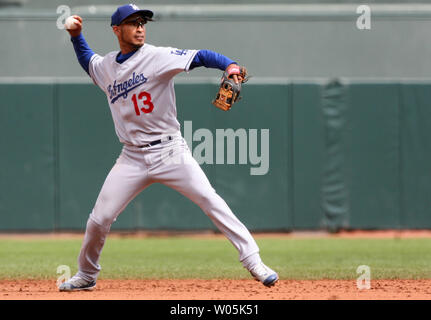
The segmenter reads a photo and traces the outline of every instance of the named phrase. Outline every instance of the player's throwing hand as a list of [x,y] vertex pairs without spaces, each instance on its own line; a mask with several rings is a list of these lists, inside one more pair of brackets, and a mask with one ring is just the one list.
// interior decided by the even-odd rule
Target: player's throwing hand
[[69,33],[72,36],[70,37],[75,37],[79,35],[81,33],[82,27],[82,19],[81,17],[77,15],[72,15],[74,16],[71,16],[66,19],[65,28]]

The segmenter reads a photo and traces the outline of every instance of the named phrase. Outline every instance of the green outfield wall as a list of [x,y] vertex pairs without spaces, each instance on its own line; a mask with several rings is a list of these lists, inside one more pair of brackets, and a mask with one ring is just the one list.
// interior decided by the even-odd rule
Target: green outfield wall
[[[179,79],[176,85],[178,116],[184,136],[217,192],[224,198],[238,217],[253,231],[321,229],[333,230],[348,229],[431,228],[431,81],[425,80],[322,79],[308,80],[284,79],[251,79],[243,89],[243,99],[228,113],[212,107],[210,102],[217,90],[217,79],[197,80],[193,79]],[[0,81],[0,231],[34,231],[83,230],[104,180],[121,151],[105,96],[101,90],[87,80],[74,81],[55,79],[35,80]],[[192,230],[215,229],[212,223],[196,205],[178,193],[162,185],[154,184],[134,199],[113,225],[114,230],[160,229],[173,230]]]

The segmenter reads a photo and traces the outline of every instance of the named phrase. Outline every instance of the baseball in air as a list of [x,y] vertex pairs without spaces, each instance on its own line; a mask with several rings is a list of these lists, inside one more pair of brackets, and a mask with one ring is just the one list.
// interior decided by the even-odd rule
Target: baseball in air
[[78,28],[77,21],[78,23],[78,20],[72,16],[70,16],[66,19],[65,24],[65,26],[66,30],[73,30]]

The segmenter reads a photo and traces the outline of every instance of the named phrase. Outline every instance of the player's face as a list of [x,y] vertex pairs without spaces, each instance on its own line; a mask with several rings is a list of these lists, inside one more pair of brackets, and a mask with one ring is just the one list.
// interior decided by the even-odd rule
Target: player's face
[[120,43],[121,48],[137,49],[143,46],[145,42],[146,31],[145,26],[147,22],[145,19],[138,15],[132,15],[126,19],[118,26],[114,26],[114,31],[117,36]]

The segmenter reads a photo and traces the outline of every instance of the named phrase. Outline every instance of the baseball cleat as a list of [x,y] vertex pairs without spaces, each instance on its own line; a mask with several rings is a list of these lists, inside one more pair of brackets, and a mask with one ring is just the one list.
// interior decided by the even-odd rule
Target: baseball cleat
[[255,278],[255,280],[262,282],[265,286],[270,287],[274,285],[279,279],[278,274],[274,271],[261,262],[262,263],[260,263],[250,270],[251,275]]
[[70,279],[59,286],[59,291],[81,291],[85,290],[89,291],[93,290],[96,286],[96,282],[94,281],[87,281],[78,276],[75,275]]

